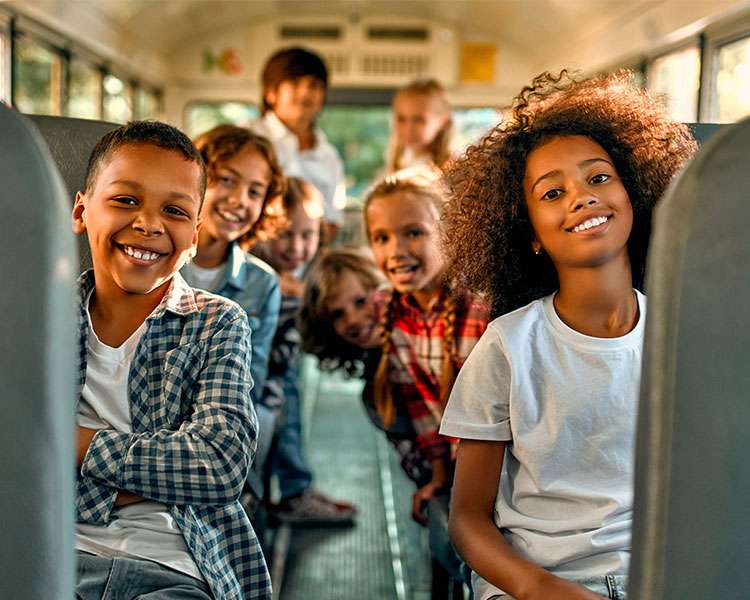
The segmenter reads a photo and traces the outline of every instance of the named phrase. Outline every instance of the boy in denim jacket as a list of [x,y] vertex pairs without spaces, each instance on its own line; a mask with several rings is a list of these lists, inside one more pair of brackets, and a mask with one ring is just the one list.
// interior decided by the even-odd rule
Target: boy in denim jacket
[[256,445],[256,417],[250,397],[250,332],[245,313],[233,302],[189,287],[177,271],[195,251],[200,223],[199,214],[205,187],[205,169],[199,153],[185,135],[166,124],[150,121],[123,125],[100,140],[89,159],[85,193],[78,192],[72,216],[74,232],[88,235],[94,269],[80,276],[77,481],[76,496],[76,543],[79,565],[76,593],[81,599],[98,598],[115,588],[125,598],[271,599],[271,585],[262,552],[248,519],[238,501]]

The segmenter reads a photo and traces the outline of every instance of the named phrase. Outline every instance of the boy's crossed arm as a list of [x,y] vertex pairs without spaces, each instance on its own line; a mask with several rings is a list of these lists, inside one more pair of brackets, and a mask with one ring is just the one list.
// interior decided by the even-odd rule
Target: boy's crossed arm
[[[239,497],[255,450],[257,434],[257,421],[250,397],[252,382],[249,372],[250,356],[250,332],[246,316],[237,309],[229,314],[225,324],[212,335],[192,390],[193,396],[190,410],[176,430],[165,429],[135,433],[126,433],[110,429],[96,431],[79,427],[78,456],[79,473],[76,502],[79,522],[107,523],[113,507],[147,499],[174,505],[206,505],[223,506],[233,502]],[[191,368],[188,362],[196,356],[188,353],[184,364],[177,365],[178,371]],[[165,402],[166,398],[159,398],[156,402]]]
[[[77,428],[77,466],[80,470],[91,442],[98,430],[91,429],[79,426]],[[114,502],[115,507],[123,506],[145,500],[144,498],[135,494],[119,489]]]

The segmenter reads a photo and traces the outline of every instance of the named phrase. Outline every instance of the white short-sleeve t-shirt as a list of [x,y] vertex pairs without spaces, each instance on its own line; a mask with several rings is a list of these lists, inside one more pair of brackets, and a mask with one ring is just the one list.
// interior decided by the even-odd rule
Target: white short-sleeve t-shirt
[[[492,321],[459,373],[443,417],[440,433],[465,439],[506,441],[506,453],[495,506],[495,522],[515,553],[560,576],[571,579],[584,576],[627,573],[630,554],[635,429],[646,305],[645,296],[636,291],[641,316],[634,330],[619,338],[592,338],[570,328],[557,316],[551,295]],[[476,600],[482,600],[503,592],[474,574],[474,589]]]

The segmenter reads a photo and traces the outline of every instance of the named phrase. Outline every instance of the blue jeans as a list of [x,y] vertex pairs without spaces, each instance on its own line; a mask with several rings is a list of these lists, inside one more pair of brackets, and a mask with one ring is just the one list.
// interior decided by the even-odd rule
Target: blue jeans
[[168,568],[151,561],[126,558],[110,558],[98,556],[77,550],[77,579],[75,592],[77,600],[214,600],[207,583],[185,574]]
[[471,585],[471,570],[456,552],[451,542],[448,531],[448,514],[450,495],[446,493],[434,497],[427,502],[427,524],[429,535],[429,544],[431,554],[446,570],[454,580]]
[[[589,589],[602,596],[611,600],[627,600],[627,576],[623,575],[610,575],[606,576],[595,576],[577,579],[571,581]],[[488,600],[514,600],[510,595],[499,595],[493,596]]]
[[276,442],[269,458],[270,473],[278,478],[281,498],[283,500],[304,493],[312,484],[312,472],[303,455],[301,423],[301,405],[299,393],[291,393],[286,395],[283,424],[275,431]]

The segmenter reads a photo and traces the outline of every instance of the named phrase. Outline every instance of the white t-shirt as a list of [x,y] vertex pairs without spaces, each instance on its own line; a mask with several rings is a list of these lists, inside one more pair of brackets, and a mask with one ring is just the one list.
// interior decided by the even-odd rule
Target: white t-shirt
[[[570,579],[592,575],[627,574],[630,554],[635,429],[646,304],[644,296],[636,291],[641,318],[633,330],[620,338],[594,338],[575,331],[563,323],[555,311],[551,295],[492,321],[459,372],[443,417],[440,433],[465,439],[507,441],[506,452],[495,507],[494,520],[515,553],[562,577]],[[474,597],[481,600],[503,592],[473,573]]]
[[[204,579],[197,566],[178,526],[164,504],[152,501],[144,501],[120,507],[115,518],[106,526],[83,523],[76,523],[75,548],[101,556],[139,558],[153,561],[198,579]],[[137,346],[146,328],[146,321],[120,346],[115,349],[101,342],[94,331],[88,309],[90,294],[86,301],[86,309],[89,323],[86,380],[77,409],[77,424],[92,429],[112,428],[122,432],[132,432],[128,387],[130,370]]]
[[324,199],[324,221],[339,224],[343,222],[342,210],[346,204],[346,193],[343,163],[337,151],[328,141],[324,133],[318,128],[314,128],[315,142],[314,148],[300,151],[298,138],[272,111],[268,111],[262,118],[249,123],[248,127],[254,132],[267,138],[272,142],[280,164],[286,176],[299,178],[312,184],[320,191]]
[[189,272],[189,281],[193,282],[191,287],[202,289],[211,292],[219,288],[223,276],[226,269],[226,261],[218,266],[209,268],[200,267],[192,261],[188,261],[182,269]]

